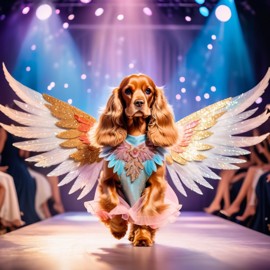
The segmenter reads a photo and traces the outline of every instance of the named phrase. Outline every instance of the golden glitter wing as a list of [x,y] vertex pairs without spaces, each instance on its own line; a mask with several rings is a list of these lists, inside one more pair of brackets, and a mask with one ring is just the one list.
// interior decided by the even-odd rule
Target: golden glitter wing
[[14,79],[3,64],[3,69],[7,80],[16,94],[21,100],[14,100],[14,103],[20,108],[18,110],[0,105],[0,109],[5,115],[20,125],[7,125],[0,123],[3,128],[13,135],[23,138],[30,139],[14,144],[17,148],[33,152],[42,152],[39,154],[28,158],[27,161],[35,162],[35,166],[40,167],[49,167],[53,165],[59,165],[48,174],[56,176],[65,175],[59,185],[63,185],[68,183],[74,181],[69,193],[82,189],[78,199],[80,199],[90,192],[97,180],[102,167],[103,162],[99,157],[100,149],[92,146],[89,139],[89,133],[96,121],[93,117],[69,104],[45,94],[41,94],[25,86]]
[[250,117],[255,113],[258,108],[252,109],[248,109],[264,92],[268,84],[270,77],[270,67],[266,74],[259,84],[250,90],[236,97],[222,100],[200,110],[182,119],[176,123],[179,131],[179,139],[176,145],[170,148],[170,152],[167,158],[167,168],[172,180],[179,191],[185,196],[187,196],[184,186],[202,195],[202,192],[197,184],[212,188],[206,179],[217,179],[221,178],[210,169],[236,169],[240,168],[234,164],[246,162],[238,157],[249,153],[250,152],[242,148],[257,144],[265,139],[270,133],[255,137],[247,137],[241,134],[248,132],[259,126],[267,121],[270,114],[266,111],[255,117]]

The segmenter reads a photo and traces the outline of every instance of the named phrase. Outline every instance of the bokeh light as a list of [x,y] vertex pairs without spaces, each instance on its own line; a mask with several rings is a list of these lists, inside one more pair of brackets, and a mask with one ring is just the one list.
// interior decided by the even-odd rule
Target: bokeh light
[[199,8],[199,11],[202,16],[207,17],[209,14],[209,9],[207,7],[203,6]]
[[85,80],[87,78],[86,74],[82,74],[81,77],[82,80]]
[[79,1],[86,4],[91,2],[91,0],[81,0]]
[[68,17],[68,20],[74,20],[75,16],[74,14],[70,14]]
[[262,103],[263,100],[262,97],[260,97],[256,100],[256,104],[258,104]]
[[117,20],[121,21],[124,20],[124,15],[122,14],[120,14],[117,16]]
[[179,79],[179,81],[183,83],[184,81],[185,83],[185,79],[186,80],[184,76],[181,76]]
[[28,6],[24,7],[22,10],[22,14],[26,15],[27,14],[29,13],[30,9],[30,7]]
[[201,97],[200,96],[196,96],[195,99],[197,102],[201,101]]
[[152,10],[148,7],[144,7],[143,9],[143,13],[148,16],[151,16],[152,14]]
[[195,0],[196,3],[200,4],[204,4],[205,0]]
[[102,8],[97,8],[95,12],[95,16],[100,16],[104,13],[104,9]]
[[69,27],[69,23],[68,22],[64,22],[63,24],[63,28],[66,29],[70,28]]

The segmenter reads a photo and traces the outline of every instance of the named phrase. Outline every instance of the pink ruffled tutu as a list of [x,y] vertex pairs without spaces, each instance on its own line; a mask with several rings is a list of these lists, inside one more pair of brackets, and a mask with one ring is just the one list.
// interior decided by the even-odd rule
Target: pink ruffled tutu
[[100,208],[98,197],[98,193],[97,191],[94,200],[85,202],[84,204],[88,212],[99,217],[103,221],[110,219],[117,215],[122,215],[122,218],[134,224],[141,225],[147,225],[154,229],[159,228],[169,223],[173,223],[180,214],[180,210],[182,206],[179,204],[178,199],[171,187],[167,183],[167,187],[165,197],[165,203],[169,206],[162,213],[157,215],[151,216],[144,216],[141,212],[143,197],[140,198],[132,207],[119,195],[119,204],[115,208],[108,212]]

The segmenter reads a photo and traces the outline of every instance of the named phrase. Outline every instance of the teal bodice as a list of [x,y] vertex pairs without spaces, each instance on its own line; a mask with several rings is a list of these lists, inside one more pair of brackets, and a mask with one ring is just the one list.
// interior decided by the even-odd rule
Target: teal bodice
[[128,203],[133,206],[140,197],[146,185],[146,183],[149,178],[157,169],[157,165],[163,165],[165,155],[167,152],[165,148],[158,147],[146,142],[146,135],[134,136],[128,135],[126,139],[123,143],[116,147],[104,147],[101,152],[100,157],[108,161],[108,167],[113,169],[114,173],[117,173],[120,179],[122,190]]

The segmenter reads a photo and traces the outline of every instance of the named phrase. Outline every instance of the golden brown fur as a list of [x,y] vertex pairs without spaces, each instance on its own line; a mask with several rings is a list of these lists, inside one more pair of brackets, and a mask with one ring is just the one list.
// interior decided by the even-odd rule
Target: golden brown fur
[[[144,134],[147,134],[147,139],[156,146],[165,147],[171,146],[177,142],[177,130],[174,124],[174,118],[170,107],[167,102],[162,90],[155,85],[151,78],[142,74],[134,74],[124,78],[118,88],[114,89],[105,109],[101,115],[99,121],[92,134],[92,140],[96,145],[103,146],[110,146],[114,147],[122,143],[126,138],[127,134],[136,136]],[[164,201],[166,182],[164,178],[165,174],[165,165],[158,167],[157,171],[152,174],[149,179],[142,195],[144,196],[142,214],[152,216],[162,212],[166,207]],[[108,165],[105,161],[103,172],[99,180],[100,204],[101,208],[109,212],[119,203],[117,190],[119,185],[119,178]],[[132,223],[130,230],[129,239],[135,246],[151,246],[154,241],[155,230],[147,226],[140,226]],[[112,234],[118,239],[122,238],[126,233],[128,226],[127,221],[123,220],[120,215],[115,218],[103,221],[110,229]]]

